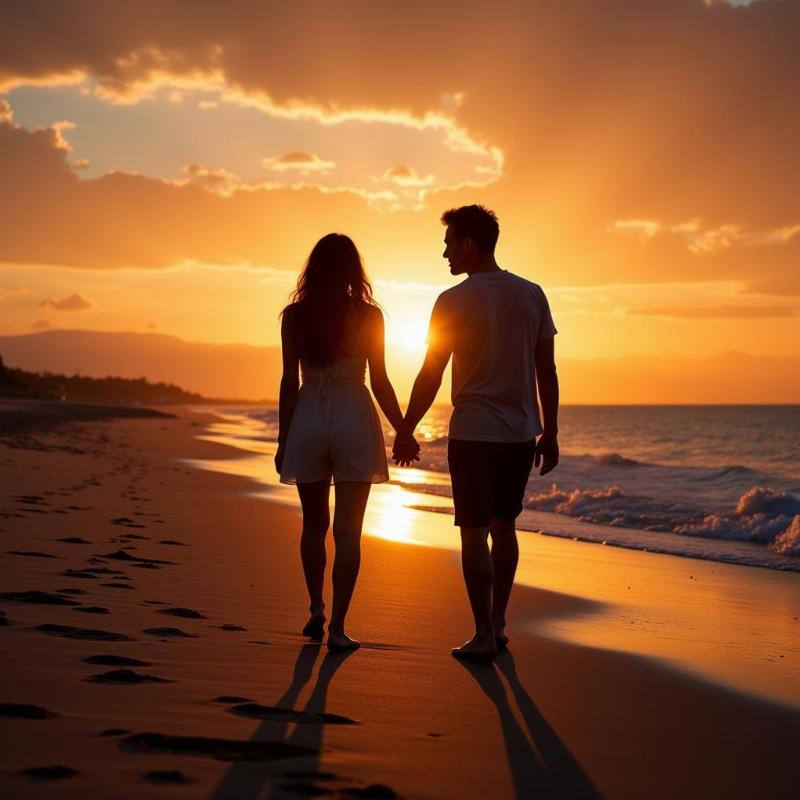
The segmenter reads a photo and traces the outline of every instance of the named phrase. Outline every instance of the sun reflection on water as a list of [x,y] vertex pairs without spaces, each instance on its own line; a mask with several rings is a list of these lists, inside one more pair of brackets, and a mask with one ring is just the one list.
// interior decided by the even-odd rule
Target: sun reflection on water
[[388,540],[405,543],[414,543],[415,538],[412,534],[415,512],[405,505],[408,501],[408,494],[399,485],[385,485],[380,492],[373,493],[366,515],[365,526],[371,534]]

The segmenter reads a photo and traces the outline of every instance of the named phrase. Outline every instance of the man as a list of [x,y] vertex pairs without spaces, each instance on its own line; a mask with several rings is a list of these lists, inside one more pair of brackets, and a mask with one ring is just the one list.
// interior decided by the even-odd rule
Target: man
[[[494,253],[500,227],[494,213],[476,204],[446,211],[441,218],[446,227],[444,255],[453,275],[467,274],[467,279],[439,295],[431,316],[427,354],[413,388],[404,423],[395,440],[394,455],[396,462],[407,462],[419,452],[412,432],[435,399],[448,359],[453,355],[452,386],[453,413],[450,421],[448,451],[456,523],[461,529],[463,573],[475,624],[475,637],[451,652],[457,658],[489,663],[509,643],[505,632],[507,607],[519,557],[514,519],[521,513],[527,481],[534,462],[543,476],[557,466],[559,455],[557,436],[558,384],[554,356],[555,329],[546,297],[539,286],[498,267]],[[537,401],[537,386],[542,405],[542,422]]]

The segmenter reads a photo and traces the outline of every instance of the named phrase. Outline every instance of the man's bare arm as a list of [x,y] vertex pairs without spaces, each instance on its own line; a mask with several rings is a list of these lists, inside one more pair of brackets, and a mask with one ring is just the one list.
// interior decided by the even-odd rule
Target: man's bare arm
[[542,410],[543,433],[537,445],[535,466],[541,466],[540,475],[546,474],[557,466],[559,458],[559,452],[557,436],[558,432],[559,387],[554,355],[554,337],[548,337],[537,342],[535,350],[536,379]]
[[441,384],[444,370],[450,357],[450,352],[439,345],[431,345],[428,349],[423,365],[415,381],[401,431],[405,435],[411,435],[421,419],[433,403]]

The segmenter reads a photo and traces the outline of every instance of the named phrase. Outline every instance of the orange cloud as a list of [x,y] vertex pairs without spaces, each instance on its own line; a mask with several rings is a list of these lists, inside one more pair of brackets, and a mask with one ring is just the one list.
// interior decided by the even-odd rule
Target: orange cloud
[[301,152],[294,151],[279,156],[263,158],[261,163],[269,169],[280,172],[293,171],[298,171],[302,173],[325,172],[335,169],[336,165],[333,161],[325,160],[315,153]]
[[[182,171],[190,182],[224,194],[228,194],[240,179],[236,174],[222,168],[213,169],[197,163],[183,165]],[[182,181],[176,181],[176,185],[181,185]]]
[[643,242],[653,238],[660,231],[661,227],[659,222],[651,220],[639,219],[627,219],[613,222],[609,228],[610,231],[632,236],[638,240]]
[[414,168],[406,165],[399,165],[386,170],[382,176],[383,180],[393,183],[404,188],[416,188],[425,187],[433,185],[435,178],[433,174],[429,174],[424,177],[420,176]]
[[[796,145],[800,108],[790,101],[800,80],[800,53],[794,33],[800,26],[800,4],[793,0],[765,0],[734,9],[727,4],[666,0],[620,5],[618,0],[572,0],[560,3],[511,2],[491,5],[491,27],[484,24],[489,6],[467,2],[456,16],[439,3],[414,4],[399,14],[393,5],[361,2],[316,7],[312,16],[303,3],[257,4],[232,0],[224,8],[179,1],[162,6],[30,2],[0,5],[0,86],[84,82],[112,102],[134,102],[159,86],[216,91],[220,102],[240,103],[285,118],[317,119],[325,126],[349,119],[388,119],[445,137],[453,148],[479,148],[501,168],[491,185],[463,185],[437,192],[440,207],[478,200],[497,210],[501,220],[500,256],[544,282],[588,285],[614,281],[739,280],[755,291],[800,294],[800,236],[776,233],[768,242],[747,237],[791,229],[800,218],[800,149]],[[292,234],[317,213],[328,227],[336,222],[374,243],[382,263],[397,266],[388,244],[400,238],[409,251],[402,263],[412,279],[423,279],[433,213],[430,192],[425,215],[401,212],[392,220],[353,194],[262,187],[223,198],[198,188],[118,175],[73,184],[69,167],[43,147],[41,164],[18,156],[52,140],[45,130],[38,139],[14,139],[18,167],[4,192],[14,192],[10,218],[0,221],[0,256],[67,264],[160,266],[192,257],[223,264],[238,259],[277,265],[292,263],[300,250],[273,236],[267,248],[257,220],[277,214]],[[646,258],[637,236],[609,235],[609,221],[642,218],[667,226],[647,242]],[[715,221],[674,235],[668,230],[688,216]],[[49,219],[47,242],[37,213]],[[70,33],[87,29],[102,33],[89,37]],[[409,163],[401,152],[387,163]],[[48,181],[60,204],[47,198]],[[198,212],[193,229],[182,221]],[[87,237],[74,236],[92,220]],[[446,20],[449,37],[438,35]],[[115,219],[130,219],[132,230]]]
[[642,315],[686,319],[750,319],[785,318],[796,317],[800,312],[800,306],[751,306],[721,305],[716,307],[695,308],[687,307],[658,307],[631,309],[627,313],[634,315]]
[[75,311],[84,310],[92,307],[92,303],[79,294],[74,293],[60,300],[50,297],[40,301],[39,307],[44,308],[48,308],[61,311]]

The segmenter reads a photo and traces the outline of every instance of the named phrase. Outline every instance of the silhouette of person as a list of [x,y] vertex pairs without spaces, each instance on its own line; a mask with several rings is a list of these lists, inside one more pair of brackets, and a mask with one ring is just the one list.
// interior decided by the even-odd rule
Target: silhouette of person
[[[444,212],[441,222],[446,225],[444,258],[448,259],[451,275],[468,275],[464,281],[440,294],[434,305],[429,330],[427,355],[415,382],[403,424],[397,434],[393,449],[395,461],[406,464],[417,455],[413,431],[434,400],[445,368],[452,354],[452,414],[449,427],[448,456],[456,523],[461,532],[463,573],[475,624],[475,636],[451,653],[458,658],[489,662],[507,645],[506,613],[518,561],[518,546],[514,522],[522,509],[526,485],[534,463],[542,476],[557,466],[559,455],[557,434],[558,384],[554,356],[555,328],[545,294],[539,286],[499,267],[494,252],[500,229],[495,213],[475,204]],[[543,410],[540,420],[537,386]]]
[[[333,598],[327,645],[333,653],[357,648],[360,644],[345,633],[345,621],[360,566],[360,542],[364,513],[372,484],[389,480],[381,423],[364,380],[368,364],[371,388],[380,407],[396,431],[402,425],[402,414],[384,365],[384,316],[375,302],[356,245],[346,235],[331,233],[319,240],[310,253],[289,305],[283,310],[281,328],[283,368],[279,399],[279,446],[274,460],[282,483],[296,484],[303,512],[301,557],[310,603],[310,616],[302,632],[314,640],[323,639],[326,620],[323,587],[326,559],[325,540],[330,523],[329,498],[331,482],[335,484]],[[406,437],[406,450],[414,451],[413,439]]]

